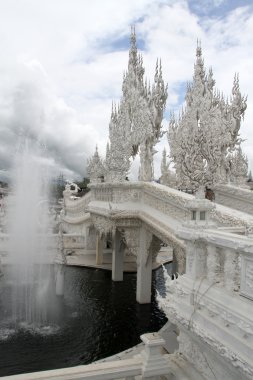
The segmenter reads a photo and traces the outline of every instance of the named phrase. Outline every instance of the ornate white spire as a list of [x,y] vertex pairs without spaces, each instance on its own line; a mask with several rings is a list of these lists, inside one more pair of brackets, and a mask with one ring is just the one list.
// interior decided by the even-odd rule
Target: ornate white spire
[[105,172],[104,166],[102,160],[99,155],[98,151],[98,147],[96,146],[95,152],[93,156],[89,159],[88,158],[87,167],[87,172],[91,183],[97,183],[101,182],[104,176]]
[[200,43],[197,43],[196,59],[194,70],[193,82],[187,85],[186,100],[186,107],[177,121],[172,117],[169,126],[168,138],[170,146],[170,153],[173,160],[176,171],[179,186],[196,188],[202,185],[211,185],[218,182],[226,180],[227,174],[227,163],[226,158],[230,152],[234,151],[240,142],[239,135],[240,124],[246,107],[246,98],[241,96],[238,75],[235,76],[231,100],[230,102],[225,102],[223,94],[214,89],[215,82],[213,78],[213,73],[211,68],[206,76]]
[[[122,88],[123,96],[119,105],[119,109],[116,116],[113,110],[109,129],[110,149],[110,160],[106,160],[107,178],[118,180],[126,177],[129,169],[131,155],[134,156],[140,151],[140,159],[141,163],[140,172],[140,180],[145,180],[149,181],[153,179],[153,156],[155,153],[154,146],[159,140],[161,133],[161,125],[167,94],[167,88],[163,83],[161,62],[157,64],[154,82],[151,92],[150,87],[144,79],[143,57],[137,52],[135,31],[133,27],[131,31],[128,70],[124,75]],[[123,169],[120,173],[120,167]]]

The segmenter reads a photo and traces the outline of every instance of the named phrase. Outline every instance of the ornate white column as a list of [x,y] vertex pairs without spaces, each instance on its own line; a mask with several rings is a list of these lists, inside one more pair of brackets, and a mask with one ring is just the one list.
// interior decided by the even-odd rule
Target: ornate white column
[[122,232],[125,243],[130,253],[136,257],[137,267],[137,281],[136,298],[137,302],[143,304],[151,302],[151,293],[152,271],[152,257],[156,255],[158,247],[158,239],[153,239],[153,234],[149,231],[142,225],[138,222],[135,226],[128,226],[122,227]]
[[101,237],[99,234],[97,234],[96,239],[96,265],[100,265],[103,264],[103,254],[104,242],[104,238],[103,234]]
[[139,247],[137,261],[137,287],[136,296],[137,302],[143,304],[151,302],[151,294],[152,272],[152,254],[150,250],[150,246],[152,239],[152,234],[149,232],[142,226],[140,229],[139,238]]
[[113,246],[112,255],[112,280],[115,281],[123,281],[123,271],[124,255],[124,251],[122,248],[121,243],[120,245],[121,236],[120,232],[117,229],[113,232],[112,237]]

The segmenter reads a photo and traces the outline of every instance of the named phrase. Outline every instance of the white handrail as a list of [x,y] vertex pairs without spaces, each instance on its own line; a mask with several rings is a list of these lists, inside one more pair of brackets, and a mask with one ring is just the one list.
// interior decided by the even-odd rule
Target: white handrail
[[164,375],[169,373],[169,366],[161,351],[162,348],[166,342],[156,333],[149,333],[141,336],[142,341],[145,343],[145,350],[141,355],[128,359],[99,363],[59,369],[23,374],[1,377],[1,380],[107,380],[120,379],[129,377],[133,377],[141,375],[143,379],[151,376],[160,375]]

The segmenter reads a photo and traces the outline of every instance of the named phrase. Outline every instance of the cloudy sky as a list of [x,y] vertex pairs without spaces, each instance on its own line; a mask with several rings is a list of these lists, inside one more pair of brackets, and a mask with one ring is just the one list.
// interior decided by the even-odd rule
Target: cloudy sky
[[[47,147],[47,160],[49,165],[55,169],[55,173],[64,172],[67,177],[74,178],[85,175],[87,158],[92,154],[97,143],[100,152],[104,154],[107,140],[112,100],[117,101],[121,95],[122,73],[127,68],[130,26],[135,24],[138,46],[143,56],[146,76],[152,80],[157,56],[161,58],[164,78],[169,86],[167,109],[163,126],[167,130],[169,110],[179,110],[183,104],[186,83],[192,79],[197,37],[201,40],[206,69],[212,66],[217,88],[229,95],[232,88],[234,73],[239,71],[241,92],[248,95],[248,107],[241,129],[241,136],[245,141],[242,146],[253,168],[253,0],[67,0],[0,0],[0,47],[1,51],[0,70],[0,170],[8,169],[12,158],[16,152],[20,137],[27,134],[39,137]],[[165,135],[156,158],[157,177],[162,146],[168,146]]]

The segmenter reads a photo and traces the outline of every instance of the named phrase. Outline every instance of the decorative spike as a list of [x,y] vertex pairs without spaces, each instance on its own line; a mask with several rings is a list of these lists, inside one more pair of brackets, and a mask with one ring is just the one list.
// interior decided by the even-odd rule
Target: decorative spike
[[112,100],[111,114],[111,120],[113,118],[114,114],[113,110],[114,106],[114,102]]
[[131,33],[130,37],[131,45],[134,46],[136,45],[136,36],[135,29],[135,25],[132,25],[131,28]]
[[198,38],[197,40],[196,57],[197,55],[197,57],[201,57],[202,55],[201,42]]
[[158,69],[159,71],[158,67],[159,69],[158,62],[158,57],[156,61],[155,76],[154,78],[156,83],[158,78],[159,73]]
[[162,79],[162,66],[161,59],[160,57],[159,66],[159,78]]

